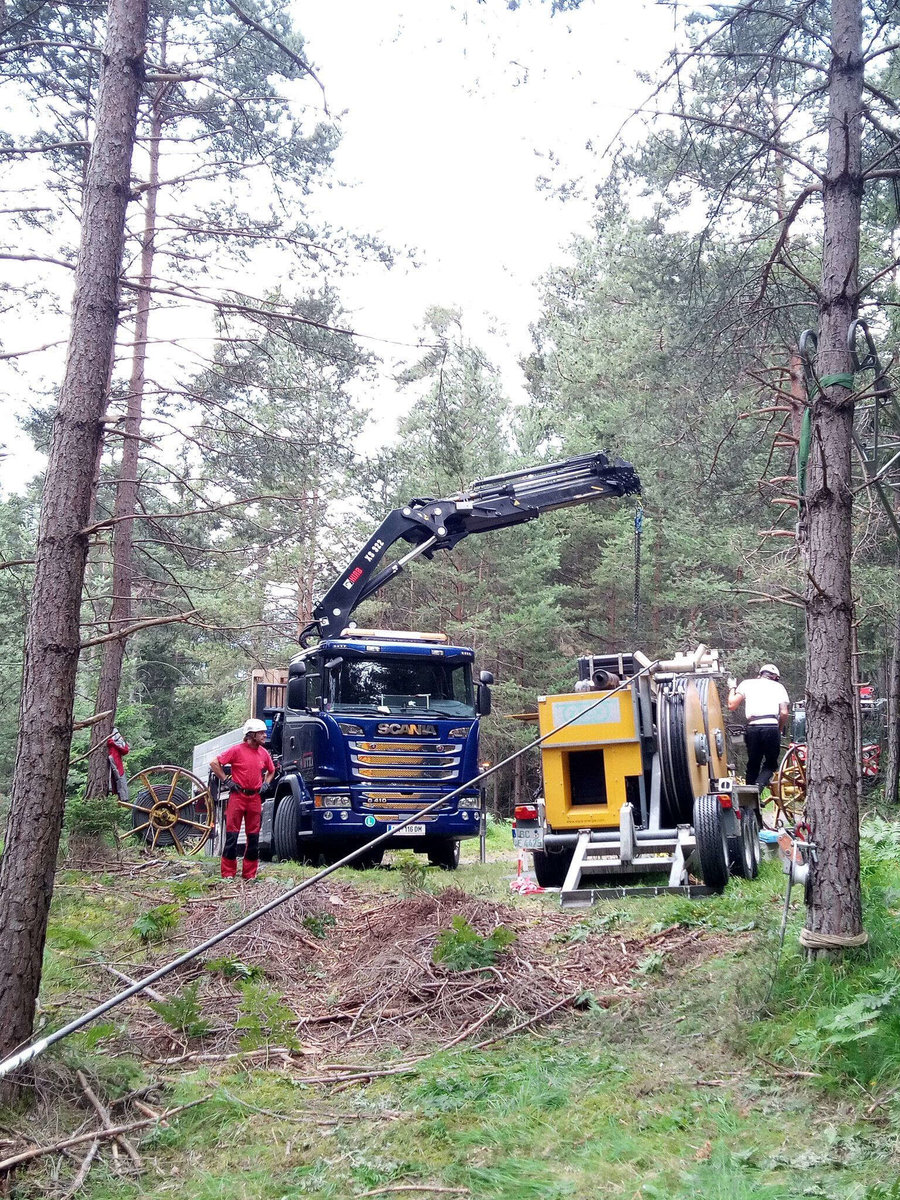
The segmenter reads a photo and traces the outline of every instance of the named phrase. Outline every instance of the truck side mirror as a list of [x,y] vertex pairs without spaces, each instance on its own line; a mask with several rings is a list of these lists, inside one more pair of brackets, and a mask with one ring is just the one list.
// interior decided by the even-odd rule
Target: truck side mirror
[[296,678],[301,678],[305,676],[307,671],[307,666],[306,662],[301,660],[290,664],[288,673],[290,681]]
[[492,671],[482,670],[479,675],[480,683],[482,684],[489,685],[494,683],[494,677]]
[[[490,688],[487,682],[480,682],[476,688],[476,711],[479,716],[486,716],[490,714],[492,706],[492,700]],[[490,672],[482,672],[482,675],[487,675],[492,677]]]
[[306,692],[305,669],[304,672],[289,679],[286,692],[286,706],[290,709],[302,709],[306,707]]

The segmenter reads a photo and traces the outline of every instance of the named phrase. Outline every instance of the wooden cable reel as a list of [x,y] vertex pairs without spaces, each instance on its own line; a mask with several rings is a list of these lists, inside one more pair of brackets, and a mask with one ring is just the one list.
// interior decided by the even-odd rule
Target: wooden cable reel
[[[127,802],[120,798],[118,804],[131,811],[131,828],[122,837],[133,836],[151,850],[173,846],[179,854],[198,854],[213,833],[215,822],[215,808],[209,790],[198,777],[182,768],[170,765],[147,767],[128,778],[129,798]],[[131,794],[135,786],[139,789],[132,801]]]
[[724,726],[720,701],[715,682],[709,678],[685,675],[675,677],[658,698],[657,711],[662,781],[661,795],[664,820],[673,825],[691,823],[695,798],[709,793],[709,778],[728,775]]
[[788,748],[771,783],[770,801],[774,807],[770,810],[768,801],[765,807],[765,825],[771,829],[776,829],[780,824],[789,830],[804,817],[807,785],[806,745],[795,743]]

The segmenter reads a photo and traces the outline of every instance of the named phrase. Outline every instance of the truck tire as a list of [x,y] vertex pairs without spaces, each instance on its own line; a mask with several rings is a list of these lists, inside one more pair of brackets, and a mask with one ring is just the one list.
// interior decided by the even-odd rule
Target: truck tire
[[701,874],[704,883],[715,892],[723,891],[729,879],[729,863],[728,850],[721,822],[718,797],[708,794],[696,798],[693,809],[693,822]]
[[460,861],[460,841],[455,839],[442,839],[432,842],[427,848],[427,855],[430,864],[446,871],[453,871],[457,869]]
[[538,884],[544,888],[561,888],[563,884],[573,857],[573,851],[561,851],[557,853],[550,853],[546,851],[533,850],[534,869]]
[[279,860],[284,861],[300,859],[298,831],[298,809],[296,797],[290,792],[283,794],[276,808],[273,823],[272,849]]

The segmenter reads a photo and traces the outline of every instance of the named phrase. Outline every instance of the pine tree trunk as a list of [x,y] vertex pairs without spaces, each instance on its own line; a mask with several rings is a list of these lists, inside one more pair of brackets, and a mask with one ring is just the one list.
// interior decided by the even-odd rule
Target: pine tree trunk
[[850,571],[852,482],[851,477],[852,387],[826,380],[851,370],[846,334],[857,309],[860,212],[862,191],[860,111],[863,79],[860,0],[832,0],[832,67],[829,87],[828,162],[823,185],[824,244],[817,372],[824,385],[813,404],[813,432],[807,476],[808,575],[806,588],[808,765],[808,813],[818,857],[812,872],[807,930],[825,935],[855,935],[862,930],[859,855],[858,807],[855,790],[851,645],[852,603]]
[[43,498],[27,631],[19,730],[6,845],[0,869],[0,1053],[6,1055],[31,1035],[62,820],[73,718],[72,713],[80,641],[79,614],[88,543],[84,531],[90,519],[115,342],[126,209],[130,193],[130,173],[147,25],[147,0],[110,0],[96,127],[84,200],[67,361],[53,428]]
[[[141,257],[141,267],[135,319],[135,336],[120,468],[114,504],[112,598],[109,620],[109,633],[128,627],[132,620],[134,516],[137,504],[140,436],[145,385],[145,373],[156,231],[162,115],[158,100],[151,119],[149,149],[150,158]],[[103,744],[115,725],[126,643],[123,637],[104,643],[94,713],[111,712],[110,716],[96,723],[92,731],[92,745]],[[90,757],[86,796],[94,800],[107,792],[108,767],[106,754],[98,753]]]

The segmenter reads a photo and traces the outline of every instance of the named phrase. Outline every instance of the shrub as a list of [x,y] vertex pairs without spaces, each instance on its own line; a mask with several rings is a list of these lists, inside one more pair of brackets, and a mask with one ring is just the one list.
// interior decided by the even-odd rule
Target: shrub
[[111,837],[122,824],[127,814],[125,809],[119,805],[114,797],[110,796],[89,800],[81,796],[74,796],[67,801],[65,812],[65,827],[68,833],[76,837]]
[[327,936],[328,929],[336,924],[336,918],[331,914],[326,912],[322,914],[311,914],[304,917],[302,921],[303,927],[314,936],[321,939]]
[[177,926],[180,918],[180,910],[178,905],[170,903],[157,906],[143,913],[137,918],[132,926],[132,932],[143,941],[148,942],[161,941]]
[[493,965],[498,953],[515,941],[516,935],[506,927],[500,925],[487,937],[480,936],[462,915],[452,917],[452,928],[441,932],[437,940],[432,957],[435,963],[442,963],[452,970],[464,970]]

